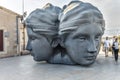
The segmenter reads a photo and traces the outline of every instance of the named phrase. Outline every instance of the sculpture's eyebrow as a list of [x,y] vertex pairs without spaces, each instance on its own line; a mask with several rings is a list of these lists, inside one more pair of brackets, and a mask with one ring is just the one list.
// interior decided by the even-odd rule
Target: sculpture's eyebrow
[[79,37],[82,36],[87,36],[85,37],[89,36],[89,34],[85,32],[80,32],[72,35],[75,36],[73,38]]
[[[74,37],[73,38],[79,37],[80,36],[84,36],[88,37],[89,35],[90,34],[86,31],[79,31],[81,32],[77,32],[73,34]],[[102,36],[102,34],[103,34],[101,30],[97,32],[96,35],[98,36]]]

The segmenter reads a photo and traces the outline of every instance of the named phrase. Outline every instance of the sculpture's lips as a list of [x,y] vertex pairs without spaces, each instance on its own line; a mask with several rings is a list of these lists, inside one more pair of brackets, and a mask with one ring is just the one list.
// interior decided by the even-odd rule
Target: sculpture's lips
[[90,60],[94,60],[95,58],[95,56],[86,56],[85,59]]

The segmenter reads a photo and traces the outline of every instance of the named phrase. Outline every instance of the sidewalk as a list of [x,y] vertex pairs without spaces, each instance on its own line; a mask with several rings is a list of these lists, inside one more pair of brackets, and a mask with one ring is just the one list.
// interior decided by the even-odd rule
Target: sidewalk
[[0,80],[120,80],[120,57],[118,63],[119,64],[115,64],[114,58],[112,56],[106,57],[105,57],[103,52],[100,52],[96,61],[94,64],[88,67],[84,67],[77,65],[72,66],[70,65],[51,64],[49,64],[44,62],[40,62],[38,63],[33,60],[31,55],[28,55],[15,57],[0,59]]

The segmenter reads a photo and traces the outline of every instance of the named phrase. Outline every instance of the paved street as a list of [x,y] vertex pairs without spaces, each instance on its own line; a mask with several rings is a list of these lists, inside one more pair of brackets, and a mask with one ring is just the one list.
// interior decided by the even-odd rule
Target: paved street
[[105,58],[103,53],[101,52],[98,57],[95,63],[92,65],[88,67],[84,67],[76,65],[74,66],[66,65],[54,64],[50,64],[43,62],[38,63],[33,60],[32,57],[33,56],[27,55],[23,56],[13,57],[8,58],[0,59],[0,80],[120,80],[120,57],[117,65],[114,60],[110,52],[109,57]]

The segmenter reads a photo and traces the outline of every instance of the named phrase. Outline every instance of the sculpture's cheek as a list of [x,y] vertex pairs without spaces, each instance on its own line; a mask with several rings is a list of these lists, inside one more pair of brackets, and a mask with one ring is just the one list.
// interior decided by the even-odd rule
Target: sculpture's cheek
[[37,39],[31,42],[32,48],[32,52],[34,59],[38,61],[47,60],[50,56],[52,53],[52,49],[50,45],[46,39]]
[[89,53],[87,50],[89,46],[86,45],[90,42],[84,42],[80,43],[78,40],[68,39],[70,40],[66,40],[65,45],[66,49],[68,53],[68,54],[73,61],[77,64],[84,65],[89,65],[93,63],[94,63],[95,60],[98,53],[96,52],[93,54]]

